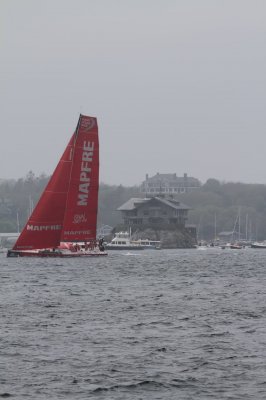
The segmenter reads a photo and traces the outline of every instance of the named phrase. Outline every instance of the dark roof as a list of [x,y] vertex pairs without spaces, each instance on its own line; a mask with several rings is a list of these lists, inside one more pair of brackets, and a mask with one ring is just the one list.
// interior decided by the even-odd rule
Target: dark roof
[[176,209],[185,209],[189,210],[191,208],[184,204],[174,199],[172,199],[168,198],[168,199],[160,197],[155,197],[153,198],[160,202],[169,206]]
[[116,210],[121,211],[129,211],[137,208],[141,205],[146,202],[149,202],[155,199],[155,200],[160,202],[172,208],[177,209],[184,209],[188,210],[191,208],[184,204],[174,199],[158,197],[153,197],[151,198],[132,198],[122,205]]
[[139,204],[141,204],[146,201],[151,200],[148,198],[132,198],[127,201],[127,202],[120,206],[117,210],[120,211],[127,211],[135,209]]

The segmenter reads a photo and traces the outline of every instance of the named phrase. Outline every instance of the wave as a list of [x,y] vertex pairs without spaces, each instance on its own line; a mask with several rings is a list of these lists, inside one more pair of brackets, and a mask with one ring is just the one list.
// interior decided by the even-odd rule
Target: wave
[[146,380],[140,381],[136,383],[122,384],[113,385],[108,387],[98,387],[91,391],[94,393],[113,391],[122,389],[123,390],[129,390],[133,389],[134,390],[140,388],[144,388],[148,390],[156,390],[160,388],[166,388],[166,389],[187,386],[192,384],[193,379],[184,380],[180,379],[173,379],[173,381],[168,383],[165,383],[152,380]]

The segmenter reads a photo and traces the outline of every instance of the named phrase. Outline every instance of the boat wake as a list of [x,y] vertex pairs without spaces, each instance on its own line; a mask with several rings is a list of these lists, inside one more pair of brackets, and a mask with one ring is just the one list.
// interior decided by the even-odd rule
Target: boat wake
[[128,253],[124,253],[123,255],[128,256],[140,256],[141,254],[132,253],[130,252],[126,252]]

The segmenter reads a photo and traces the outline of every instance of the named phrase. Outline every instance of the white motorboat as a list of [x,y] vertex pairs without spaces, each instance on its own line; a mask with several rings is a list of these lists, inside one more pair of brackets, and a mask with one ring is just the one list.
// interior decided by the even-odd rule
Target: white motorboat
[[126,232],[121,231],[121,232],[116,233],[114,238],[110,242],[105,245],[105,249],[110,250],[142,250],[145,248],[140,243],[131,241],[131,237],[129,233],[129,232],[124,231]]
[[266,249],[266,241],[262,241],[264,242],[255,242],[251,243],[251,248],[264,249]]

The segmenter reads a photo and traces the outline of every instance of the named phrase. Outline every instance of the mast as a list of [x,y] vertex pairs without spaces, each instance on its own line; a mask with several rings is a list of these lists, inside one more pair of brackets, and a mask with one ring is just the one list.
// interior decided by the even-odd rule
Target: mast
[[246,242],[248,239],[248,214],[246,214],[246,234],[245,232],[246,236]]
[[16,218],[17,222],[16,220],[17,224],[17,233],[21,232],[20,231],[19,218],[18,210],[17,212]]
[[[73,144],[69,158],[71,163],[69,177],[67,186],[66,197],[66,206],[67,204],[69,199],[70,187],[71,180],[73,169],[73,161],[75,149],[78,133],[79,128],[82,115],[80,113],[77,125],[73,135]],[[66,218],[66,209],[64,209],[64,213],[63,217],[62,228],[63,228]],[[60,242],[63,241],[62,236],[62,231],[61,233]]]
[[239,221],[238,232],[238,240],[240,241],[241,234],[240,229],[240,207],[239,209],[239,216],[238,223]]
[[217,234],[216,229],[216,214],[215,212],[214,219],[214,240],[216,241]]

